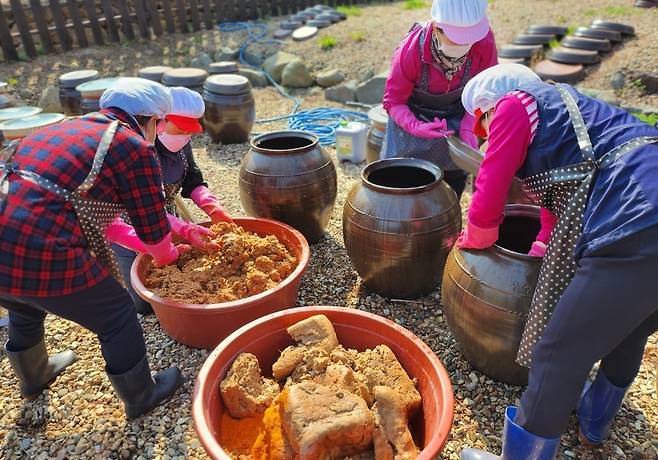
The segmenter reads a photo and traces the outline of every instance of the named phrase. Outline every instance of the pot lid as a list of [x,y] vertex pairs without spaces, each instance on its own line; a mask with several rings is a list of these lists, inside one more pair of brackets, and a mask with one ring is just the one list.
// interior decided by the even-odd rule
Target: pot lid
[[557,35],[561,37],[566,35],[568,31],[568,28],[564,26],[544,25],[532,25],[528,27],[527,32],[531,34],[550,34]]
[[273,38],[278,39],[284,39],[291,36],[291,35],[293,31],[288,29],[277,29],[277,30],[273,32]]
[[82,70],[66,73],[60,76],[59,79],[60,86],[67,88],[74,88],[83,83],[93,80],[98,79],[100,73],[96,70],[86,69],[88,70]]
[[19,106],[21,107],[16,107],[0,109],[0,122],[12,119],[24,118],[36,115],[42,112],[43,109],[39,107],[29,106]]
[[172,67],[168,66],[151,66],[142,68],[138,72],[138,77],[148,79],[153,81],[160,82],[164,73],[172,69]]
[[547,58],[553,61],[568,64],[594,64],[600,61],[600,56],[597,51],[579,49],[562,47],[561,46],[550,50],[547,54]]
[[503,47],[498,54],[500,57],[507,58],[530,58],[534,55],[542,51],[542,45],[509,45]]
[[449,155],[453,162],[463,170],[474,175],[477,175],[479,170],[480,164],[483,160],[484,156],[482,152],[471,147],[455,136],[451,136],[447,138]]
[[304,22],[300,21],[286,20],[288,21],[283,21],[279,26],[279,28],[283,29],[294,30],[302,26]]
[[383,104],[379,104],[372,108],[368,112],[368,117],[373,123],[378,125],[382,128],[387,126],[388,120],[388,115],[384,108],[383,109]]
[[498,59],[498,63],[501,64],[506,64],[510,63],[526,65],[527,63],[526,59],[524,58],[505,58],[499,57]]
[[564,64],[548,60],[543,60],[535,65],[534,70],[541,79],[546,80],[553,80],[557,82],[568,83],[573,83],[579,80],[583,77],[584,73],[583,65]]
[[518,45],[546,45],[552,40],[556,38],[556,36],[552,34],[521,34],[514,37],[511,44]]
[[204,88],[209,92],[220,95],[237,95],[246,93],[250,91],[251,87],[249,80],[244,76],[232,74],[220,74],[211,76],[207,79]]
[[625,35],[631,36],[635,36],[635,31],[634,27],[626,24],[598,19],[592,22],[591,25],[592,28],[597,28],[610,30],[619,32]]
[[165,72],[162,78],[163,83],[168,86],[179,86],[192,87],[202,85],[208,77],[208,72],[202,69],[194,68],[176,68]]
[[5,137],[10,138],[24,135],[35,129],[40,128],[56,123],[60,122],[65,119],[65,115],[58,113],[42,113],[40,114],[24,118],[7,120],[1,123],[0,124],[0,130],[4,133]]
[[113,77],[109,78],[106,78],[90,81],[82,84],[76,87],[76,91],[80,92],[83,98],[100,98],[105,90],[109,88],[116,83],[116,82],[121,77]]
[[605,39],[599,39],[582,37],[572,36],[566,36],[560,43],[561,46],[569,48],[574,48],[586,50],[592,50],[605,52],[611,50],[612,46],[609,40]]
[[319,28],[308,26],[303,26],[292,33],[292,38],[297,41],[302,41],[310,38],[317,34]]
[[237,73],[238,69],[237,63],[233,61],[220,61],[222,62],[217,62],[210,64],[209,68],[209,72],[211,75],[216,74]]
[[583,27],[579,27],[574,34],[575,36],[591,38],[602,39],[607,39],[613,42],[621,42],[622,39],[621,34],[622,33],[611,30],[594,28]]
[[314,19],[315,20],[309,20],[307,23],[309,27],[323,28],[327,27],[331,25],[331,21]]

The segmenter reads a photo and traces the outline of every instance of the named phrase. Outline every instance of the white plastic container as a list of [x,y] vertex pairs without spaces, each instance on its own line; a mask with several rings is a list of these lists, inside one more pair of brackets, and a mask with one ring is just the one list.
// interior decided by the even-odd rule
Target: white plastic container
[[359,122],[350,122],[336,129],[335,136],[337,159],[340,161],[349,161],[355,163],[365,162],[366,154],[368,127],[366,124]]

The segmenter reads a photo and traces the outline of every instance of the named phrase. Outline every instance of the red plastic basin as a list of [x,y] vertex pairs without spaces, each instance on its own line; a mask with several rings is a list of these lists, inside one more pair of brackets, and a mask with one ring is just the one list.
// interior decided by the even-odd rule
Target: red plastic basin
[[253,320],[274,312],[292,307],[296,304],[301,278],[308,264],[310,253],[308,242],[300,232],[285,224],[269,219],[246,217],[233,218],[236,224],[261,236],[274,235],[296,256],[298,263],[296,268],[290,275],[274,288],[253,296],[235,301],[216,304],[183,304],[165,299],[150,291],[145,287],[142,280],[150,259],[149,255],[142,254],[137,257],[131,269],[131,282],[135,290],[143,299],[151,304],[161,326],[167,335],[177,341],[190,347],[212,349],[235,330]]
[[192,412],[195,428],[201,442],[209,456],[214,459],[229,460],[230,456],[220,446],[221,417],[224,411],[219,386],[237,355],[242,352],[253,353],[258,359],[265,374],[271,374],[271,366],[282,350],[293,342],[285,328],[312,315],[325,314],[334,325],[340,343],[346,347],[362,350],[384,344],[390,347],[409,375],[418,380],[418,388],[422,398],[422,408],[410,422],[412,433],[423,448],[418,459],[427,460],[437,458],[447,439],[453,422],[454,400],[452,387],[447,373],[438,358],[427,345],[409,331],[393,322],[373,314],[350,308],[321,306],[296,308],[274,313],[247,324],[229,336],[211,353],[202,367],[196,381],[193,396]]

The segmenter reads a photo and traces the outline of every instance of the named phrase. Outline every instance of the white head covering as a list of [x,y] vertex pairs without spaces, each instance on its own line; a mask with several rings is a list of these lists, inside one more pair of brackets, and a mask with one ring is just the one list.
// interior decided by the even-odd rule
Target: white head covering
[[205,104],[201,94],[184,87],[170,87],[172,106],[170,113],[167,115],[174,115],[188,117],[197,119],[203,117],[205,110]]
[[450,40],[461,45],[475,43],[483,39],[489,31],[490,27],[486,14],[487,8],[487,0],[433,0],[431,11],[432,18],[443,31]]
[[170,89],[156,82],[140,78],[125,77],[119,79],[114,85],[106,90],[101,97],[99,103],[101,109],[115,107],[123,110],[131,115],[154,116],[163,117],[171,111],[171,96]]
[[500,64],[489,68],[481,72],[471,79],[465,86],[462,93],[462,103],[467,112],[474,115],[477,108],[483,113],[493,108],[504,96],[513,91],[528,83],[541,81],[540,77],[527,67],[520,64]]

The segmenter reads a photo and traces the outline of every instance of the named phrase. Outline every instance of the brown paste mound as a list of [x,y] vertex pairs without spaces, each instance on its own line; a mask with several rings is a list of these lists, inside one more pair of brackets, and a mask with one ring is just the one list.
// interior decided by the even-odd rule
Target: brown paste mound
[[219,244],[219,251],[207,252],[195,249],[182,255],[175,264],[159,267],[153,267],[145,279],[145,286],[161,297],[182,303],[193,304],[207,304],[233,301],[252,296],[273,288],[293,272],[298,261],[274,235],[263,237],[246,230],[232,223],[217,223],[210,228],[213,233],[212,242]]

